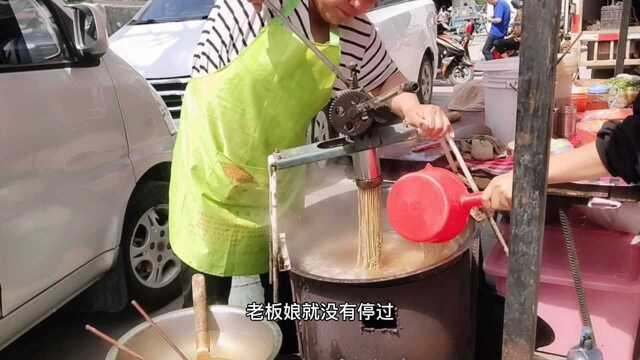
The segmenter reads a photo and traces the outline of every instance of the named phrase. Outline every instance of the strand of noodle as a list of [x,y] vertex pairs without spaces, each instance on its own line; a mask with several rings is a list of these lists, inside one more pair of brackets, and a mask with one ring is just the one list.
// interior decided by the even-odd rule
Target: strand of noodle
[[381,204],[382,196],[382,188],[379,186],[371,188],[358,188],[358,215],[359,223],[358,256],[358,266],[371,270],[379,269],[382,246],[382,208]]

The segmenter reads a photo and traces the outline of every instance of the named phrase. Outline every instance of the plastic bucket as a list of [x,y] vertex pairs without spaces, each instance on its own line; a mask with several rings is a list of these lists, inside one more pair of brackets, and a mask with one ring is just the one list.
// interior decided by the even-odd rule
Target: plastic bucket
[[485,123],[491,129],[494,136],[501,141],[506,144],[515,139],[515,130],[517,109],[519,57],[510,58],[490,61],[480,63],[475,67],[484,72],[483,78],[485,106]]
[[[474,68],[484,72],[483,78],[485,105],[485,123],[492,131],[494,136],[506,144],[515,139],[515,132],[517,112],[518,83],[519,73],[519,57],[508,58],[478,63]],[[572,76],[577,70],[577,61],[574,55],[568,54],[558,66],[556,70],[555,99],[556,106],[561,107],[571,104],[571,96]]]

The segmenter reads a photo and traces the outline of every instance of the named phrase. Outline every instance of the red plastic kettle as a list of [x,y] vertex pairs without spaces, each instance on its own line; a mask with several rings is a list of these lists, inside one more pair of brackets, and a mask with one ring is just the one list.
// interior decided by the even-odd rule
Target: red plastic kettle
[[387,199],[387,211],[390,223],[396,232],[409,241],[425,243],[441,243],[450,241],[460,234],[468,224],[471,208],[483,206],[482,193],[469,194],[465,185],[456,175],[447,170],[428,165],[423,170],[405,175],[398,180],[392,187]]

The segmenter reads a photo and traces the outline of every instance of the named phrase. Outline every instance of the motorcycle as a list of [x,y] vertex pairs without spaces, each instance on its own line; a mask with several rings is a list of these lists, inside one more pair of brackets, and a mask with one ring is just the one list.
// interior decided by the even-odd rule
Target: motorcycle
[[438,79],[447,81],[452,85],[456,85],[465,83],[473,79],[474,75],[473,70],[473,64],[470,60],[468,53],[464,46],[461,42],[466,41],[463,39],[459,40],[450,34],[448,25],[442,23],[438,23],[438,29],[437,42],[439,54],[439,68],[437,76]]

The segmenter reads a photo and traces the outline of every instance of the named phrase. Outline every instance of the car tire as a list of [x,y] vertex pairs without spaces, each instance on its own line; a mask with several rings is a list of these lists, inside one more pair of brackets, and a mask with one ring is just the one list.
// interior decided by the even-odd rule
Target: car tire
[[418,97],[421,103],[426,104],[430,104],[432,99],[434,79],[434,72],[432,62],[429,56],[425,53],[423,57],[422,62],[420,67],[420,71],[418,79],[419,88]]
[[177,297],[182,292],[181,275],[185,268],[182,263],[172,251],[169,241],[168,222],[168,201],[169,183],[164,181],[149,181],[142,184],[135,190],[128,206],[122,236],[123,257],[128,287],[129,297],[149,308],[154,309],[164,305]]

